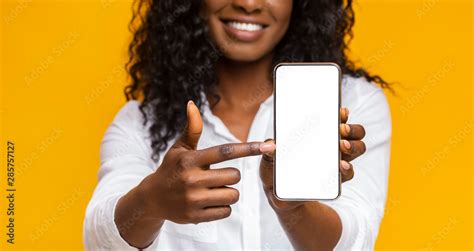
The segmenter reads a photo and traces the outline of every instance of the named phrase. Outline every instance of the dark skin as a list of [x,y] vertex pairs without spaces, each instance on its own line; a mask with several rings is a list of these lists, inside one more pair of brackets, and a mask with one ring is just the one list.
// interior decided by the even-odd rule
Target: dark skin
[[[292,244],[298,250],[332,250],[341,236],[342,228],[340,218],[333,209],[319,202],[279,201],[273,194],[273,155],[276,146],[272,140],[265,142],[247,142],[250,127],[261,103],[271,95],[273,91],[269,82],[269,72],[271,65],[273,49],[286,32],[291,18],[292,1],[270,0],[207,0],[202,13],[208,22],[211,37],[225,55],[216,68],[219,80],[218,90],[221,100],[212,108],[213,113],[220,118],[229,129],[242,143],[227,144],[199,150],[196,149],[203,126],[198,108],[190,101],[187,106],[188,123],[182,135],[165,155],[162,163],[155,173],[148,176],[137,186],[120,199],[115,210],[115,221],[123,238],[131,245],[138,248],[144,248],[150,245],[158,234],[165,219],[179,224],[207,222],[227,218],[231,213],[231,205],[239,200],[239,191],[228,186],[240,182],[240,171],[234,167],[218,169],[209,169],[210,165],[232,159],[263,154],[260,166],[260,176],[268,202],[278,216],[279,220]],[[355,175],[350,161],[365,153],[365,145],[361,140],[365,135],[364,128],[360,125],[346,124],[349,114],[347,108],[341,108],[340,142],[342,159],[340,166],[342,181],[346,182]],[[264,28],[259,37],[251,41],[225,32],[224,20],[250,18],[253,23],[263,24]],[[133,225],[126,222],[132,217],[136,219]]]

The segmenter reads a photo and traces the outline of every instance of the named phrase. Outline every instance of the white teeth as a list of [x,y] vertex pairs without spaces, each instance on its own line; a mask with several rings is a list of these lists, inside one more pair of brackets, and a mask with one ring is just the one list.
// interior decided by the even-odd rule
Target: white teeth
[[258,24],[248,23],[243,23],[232,21],[228,23],[228,25],[236,29],[246,31],[257,31],[263,29],[263,26]]

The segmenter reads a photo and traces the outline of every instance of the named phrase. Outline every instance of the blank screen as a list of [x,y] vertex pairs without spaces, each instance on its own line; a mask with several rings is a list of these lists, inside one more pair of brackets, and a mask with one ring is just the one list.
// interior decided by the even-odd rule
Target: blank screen
[[274,106],[276,151],[275,162],[275,195],[281,199],[292,200],[336,199],[340,193],[339,172],[339,118],[340,96],[340,69],[337,65],[329,63],[310,63],[308,64],[279,64],[275,70],[275,102]]

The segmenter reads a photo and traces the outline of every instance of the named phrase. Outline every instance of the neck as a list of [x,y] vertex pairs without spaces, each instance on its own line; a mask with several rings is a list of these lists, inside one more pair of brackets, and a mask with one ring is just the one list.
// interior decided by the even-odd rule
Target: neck
[[219,81],[218,86],[218,93],[221,99],[219,102],[223,102],[232,107],[240,107],[244,106],[247,108],[258,106],[272,94],[273,88],[271,81],[270,73],[273,55],[269,55],[255,62],[237,62],[223,59],[218,63],[216,68],[217,76]]

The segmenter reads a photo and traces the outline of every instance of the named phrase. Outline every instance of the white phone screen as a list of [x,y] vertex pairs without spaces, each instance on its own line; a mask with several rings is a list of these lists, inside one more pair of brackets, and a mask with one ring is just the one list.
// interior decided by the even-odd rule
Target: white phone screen
[[338,65],[331,63],[284,63],[275,67],[274,74],[274,128],[276,147],[274,180],[275,184],[275,195],[282,200],[305,200],[336,199],[340,193],[339,154],[340,93],[341,71]]

